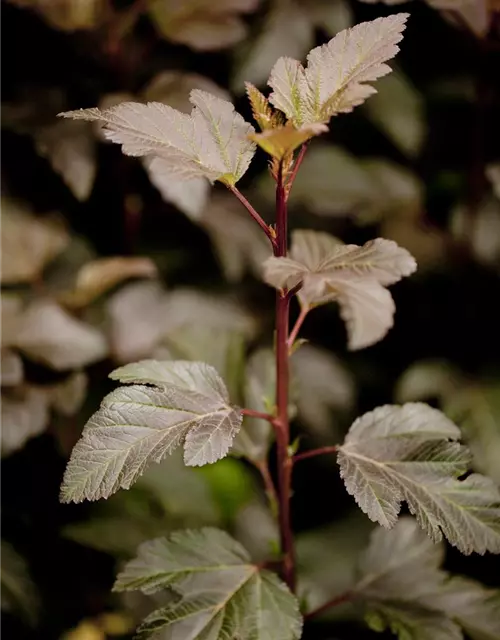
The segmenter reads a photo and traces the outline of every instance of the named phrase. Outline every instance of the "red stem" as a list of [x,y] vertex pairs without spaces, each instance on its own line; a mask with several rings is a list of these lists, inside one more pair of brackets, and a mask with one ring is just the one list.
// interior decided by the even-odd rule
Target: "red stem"
[[244,415],[265,420],[271,423],[274,423],[275,419],[275,417],[270,414],[265,413],[258,411],[244,408],[240,410],[242,415]]
[[347,602],[353,599],[354,594],[351,592],[346,592],[335,597],[324,603],[324,604],[308,613],[305,614],[305,619],[310,619],[319,615],[323,613],[327,610],[331,608]]
[[274,251],[276,255],[277,247],[277,242],[275,233],[273,229],[264,221],[260,215],[238,189],[233,185],[226,185],[230,191],[234,194],[247,210],[255,221],[256,221],[266,234],[272,245]]
[[336,453],[338,450],[337,446],[327,446],[315,449],[300,453],[294,456],[293,461],[294,463],[310,458],[318,456],[332,453]]
[[[288,451],[289,443],[288,400],[289,382],[288,338],[289,330],[289,307],[290,299],[286,291],[278,292],[276,300],[276,377],[277,381],[276,392],[277,417],[274,424],[275,428],[277,445],[279,521],[281,549],[283,558],[283,578],[291,590],[295,591],[295,556],[291,522],[290,506],[292,459]],[[276,257],[284,257],[287,253],[287,219],[286,192],[283,183],[283,172],[280,166],[276,191],[276,230],[277,234],[275,252]]]
[[292,330],[288,338],[288,347],[290,351],[293,346],[302,325],[309,311],[309,307],[302,307],[300,313]]
[[292,186],[294,182],[299,169],[301,165],[308,147],[308,142],[302,144],[300,151],[297,157],[295,162],[291,173],[287,181],[286,198],[287,200],[289,196]]

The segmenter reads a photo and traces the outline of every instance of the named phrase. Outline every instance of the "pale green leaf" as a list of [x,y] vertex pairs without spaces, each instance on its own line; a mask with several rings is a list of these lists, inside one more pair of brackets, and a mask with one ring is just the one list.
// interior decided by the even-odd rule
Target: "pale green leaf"
[[38,617],[40,605],[36,588],[30,576],[26,562],[7,541],[1,540],[1,570],[0,574],[1,590],[1,610],[20,614],[24,620],[31,624],[35,623]]
[[469,210],[465,205],[459,206],[452,212],[451,230],[457,241],[466,243],[471,248],[475,258],[481,263],[500,266],[500,201],[496,198],[490,197],[479,204],[474,215],[474,226],[470,228],[470,215]]
[[170,163],[165,161],[161,158],[145,158],[144,164],[148,172],[149,178],[154,187],[159,191],[164,201],[172,204],[189,218],[194,221],[198,222],[209,200],[210,190],[210,182],[204,177],[185,180],[179,180],[175,170],[172,170]]
[[190,115],[186,114],[160,102],[151,102],[147,104],[128,102],[103,110],[95,108],[61,113],[63,117],[102,122],[106,129],[106,137],[112,141],[121,144],[123,153],[134,156],[152,156],[150,170],[156,172],[155,161],[161,162],[162,167],[167,168],[180,179],[204,177],[211,181],[218,180],[231,184],[237,182],[247,169],[255,150],[255,145],[247,138],[254,130],[235,110],[231,103],[195,88],[190,95],[190,100],[194,107]]
[[93,186],[97,168],[96,147],[91,125],[84,122],[74,121],[61,121],[39,130],[35,135],[35,144],[38,153],[49,160],[55,172],[60,175],[75,197],[80,201],[86,201],[90,195]]
[[228,404],[229,400],[225,385],[213,367],[201,363],[185,362],[161,362],[148,360],[120,367],[110,377],[128,383],[139,383],[117,389],[105,397],[98,412],[91,417],[83,430],[82,437],[75,447],[66,470],[61,491],[61,498],[64,502],[90,500],[107,497],[120,488],[129,488],[152,462],[158,462],[183,442],[185,465],[196,466],[211,463],[225,456],[241,424],[241,413]]
[[301,283],[301,289],[298,295],[302,304],[308,308],[334,301],[339,301],[341,314],[347,325],[350,349],[358,349],[368,346],[383,338],[393,323],[394,305],[391,295],[384,287],[398,281],[401,277],[409,275],[417,268],[412,256],[394,242],[380,238],[368,242],[361,247],[354,245],[345,245],[335,238],[325,233],[310,231],[294,231],[290,257],[282,258],[270,257],[264,264],[264,281],[278,289],[291,288]]
[[285,56],[301,58],[308,52],[314,42],[314,32],[310,8],[303,3],[293,0],[289,2],[278,2],[273,6],[256,38],[249,43],[245,42],[241,50],[236,55],[235,65],[236,71],[231,82],[232,88],[236,91],[243,91],[245,82],[249,82],[257,86],[263,86],[267,81],[269,72],[273,65],[280,56]]
[[18,353],[8,348],[2,348],[1,353],[1,364],[0,368],[1,376],[1,387],[11,387],[19,385],[22,381],[24,376],[24,368],[22,360]]
[[66,229],[59,220],[53,218],[33,216],[22,203],[6,198],[2,198],[1,253],[1,281],[3,285],[31,282],[40,276],[43,270],[69,243],[69,239]]
[[410,366],[398,379],[394,395],[397,402],[425,401],[435,398],[444,399],[451,393],[458,392],[462,382],[461,377],[456,369],[444,360],[421,360]]
[[[246,376],[244,393],[245,401],[245,407],[265,413],[272,413],[275,401],[276,373],[275,357],[273,351],[269,349],[260,349],[252,354],[246,366]],[[245,416],[241,429],[235,438],[231,452],[236,455],[243,456],[253,461],[261,461],[266,459],[272,441],[273,431],[268,421],[256,418]]]
[[76,414],[82,406],[86,398],[88,385],[88,377],[83,371],[74,373],[62,382],[54,386],[49,390],[51,405],[57,412],[65,416],[71,416]]
[[59,371],[82,367],[105,358],[108,353],[108,346],[104,335],[95,327],[72,316],[50,299],[41,298],[35,301],[26,309],[21,318],[13,343],[16,347],[30,358]]
[[138,638],[153,638],[193,640],[205,640],[225,637],[246,640],[294,640],[300,638],[302,625],[296,599],[275,575],[252,564],[246,550],[223,531],[207,528],[197,531],[182,531],[172,534],[169,539],[163,537],[140,546],[138,557],[125,566],[114,587],[118,591],[139,589],[146,593],[153,593],[161,589],[171,589],[178,596],[163,608],[150,615],[138,630]]
[[401,72],[395,72],[381,80],[378,86],[378,91],[365,105],[367,115],[402,151],[412,157],[418,155],[422,147],[426,134],[425,111],[422,97]]
[[221,49],[231,46],[243,39],[246,33],[246,26],[238,14],[253,12],[257,7],[260,0],[219,0],[216,4],[210,0],[186,0],[179,4],[178,0],[149,0],[149,13],[156,27],[164,37],[174,42],[187,45],[198,51],[208,51]]
[[10,393],[2,393],[1,410],[1,450],[2,456],[6,456],[22,448],[29,439],[43,432],[49,420],[49,395],[44,389],[32,386],[28,386],[19,390],[14,390]]
[[421,403],[409,403],[402,406],[385,405],[363,415],[353,423],[338,454],[341,475],[348,491],[355,499],[359,507],[373,520],[388,528],[395,526],[402,501],[406,501],[419,524],[435,542],[444,537],[466,555],[474,551],[480,553],[500,551],[500,493],[491,480],[474,473],[463,480],[457,480],[467,471],[470,461],[470,453],[456,441],[460,436],[459,429],[439,411]]
[[214,194],[201,216],[199,223],[207,232],[213,244],[219,262],[227,280],[234,283],[241,281],[248,270],[259,277],[264,260],[271,255],[271,246],[261,229],[242,207],[240,203],[230,194]]
[[273,90],[270,99],[274,106],[284,112],[289,119],[297,126],[319,122],[327,122],[334,114],[351,111],[376,91],[368,83],[390,72],[390,68],[384,63],[399,52],[398,42],[402,39],[402,34],[408,14],[403,13],[363,23],[339,33],[328,43],[311,51],[308,56],[308,65],[306,69],[297,61],[290,58],[280,58],[272,69],[269,84]]

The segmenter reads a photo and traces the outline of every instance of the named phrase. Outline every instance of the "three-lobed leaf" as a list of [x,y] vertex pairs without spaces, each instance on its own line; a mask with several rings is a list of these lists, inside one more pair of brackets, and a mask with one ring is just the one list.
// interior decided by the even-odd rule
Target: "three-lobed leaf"
[[65,502],[91,500],[109,496],[120,488],[129,488],[152,462],[158,462],[183,442],[185,465],[194,466],[212,463],[226,455],[241,424],[242,418],[240,412],[229,404],[228,392],[221,378],[213,367],[199,362],[146,360],[119,368],[111,374],[112,378],[131,385],[118,388],[103,399],[100,409],[86,423],[80,440],[74,448],[64,476],[60,499]]
[[402,500],[406,502],[419,524],[434,541],[440,541],[444,535],[450,543],[464,553],[500,552],[500,492],[491,480],[478,474],[472,474],[463,480],[457,479],[469,470],[470,455],[467,449],[459,444],[460,431],[443,413],[422,403],[408,403],[402,406],[385,405],[363,415],[353,423],[338,454],[341,475],[347,490],[355,499],[360,508],[373,520],[390,529],[396,524]]
[[300,637],[302,624],[296,599],[274,574],[253,564],[246,550],[225,532],[210,527],[195,531],[187,530],[174,533],[168,538],[161,538],[142,544],[136,559],[128,563],[117,579],[114,589],[118,591],[140,590],[146,593],[153,593],[161,589],[170,590],[172,597],[164,608],[152,613],[138,629],[138,638],[159,637],[171,640],[178,638],[185,640],[206,640],[225,637],[246,640],[294,640]]
[[106,137],[113,142],[121,144],[123,153],[133,156],[151,156],[150,170],[155,172],[155,163],[160,163],[163,168],[172,172],[181,180],[204,177],[212,181],[218,180],[233,185],[240,179],[247,169],[255,151],[255,145],[247,136],[255,131],[235,110],[231,103],[199,89],[193,89],[190,95],[190,100],[194,107],[190,115],[159,102],[138,103],[127,102],[102,110],[95,108],[66,112],[59,115],[69,118],[97,121],[104,123]]
[[367,622],[375,631],[382,631],[389,627],[402,640],[463,640],[462,627],[473,640],[492,640],[500,635],[500,591],[487,588],[473,580],[451,575],[441,568],[444,557],[444,544],[434,544],[420,529],[414,519],[406,516],[400,519],[392,530],[376,529],[372,534],[370,542],[359,563],[359,581],[352,591],[355,598],[363,604]]
[[381,339],[393,324],[394,303],[390,294],[385,287],[412,273],[416,268],[415,260],[408,252],[392,241],[380,238],[367,242],[364,246],[345,245],[339,240],[323,232],[307,231],[294,231],[290,257],[281,258],[269,257],[264,264],[264,281],[279,289],[290,289],[300,284],[299,298],[303,306],[311,307],[337,300],[340,304],[342,318],[346,321],[350,348],[357,349],[368,346]]
[[331,117],[339,113],[352,111],[354,107],[364,102],[375,90],[369,83],[390,72],[390,67],[384,63],[396,55],[408,14],[402,13],[368,22],[362,23],[341,32],[326,44],[312,50],[307,56],[308,64],[305,69],[300,62],[291,58],[281,57],[274,65],[268,83],[273,90],[269,100],[274,106],[284,112],[289,120],[297,127],[308,124],[328,122]]

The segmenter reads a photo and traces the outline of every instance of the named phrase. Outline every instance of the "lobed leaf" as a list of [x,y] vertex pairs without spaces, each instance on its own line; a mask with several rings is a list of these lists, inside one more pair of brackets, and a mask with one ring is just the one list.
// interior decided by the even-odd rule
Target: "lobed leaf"
[[155,163],[161,163],[162,167],[171,171],[181,180],[204,177],[212,181],[219,180],[228,184],[235,184],[245,172],[254,153],[255,146],[247,137],[255,131],[235,110],[231,103],[198,89],[192,89],[189,99],[194,106],[191,114],[186,114],[160,102],[150,102],[146,104],[127,102],[102,110],[95,108],[61,113],[62,117],[95,121],[104,123],[106,137],[112,141],[121,144],[123,153],[134,156],[152,156],[149,167],[151,171],[156,172]]
[[272,70],[268,83],[273,90],[269,101],[280,110],[298,127],[308,124],[326,122],[333,116],[343,112],[350,112],[356,106],[362,103],[377,90],[367,84],[390,72],[390,68],[384,63],[396,55],[408,14],[402,13],[368,22],[362,23],[341,32],[326,44],[312,50],[307,57],[308,65],[306,69],[297,60],[283,57],[278,60]]
[[224,384],[214,368],[202,363],[180,361],[170,362],[147,360],[120,367],[111,374],[112,379],[135,384],[117,389],[104,398],[100,408],[85,425],[82,436],[73,451],[64,476],[61,494],[62,502],[92,500],[109,496],[120,488],[129,488],[152,462],[158,462],[183,442],[185,465],[196,466],[214,462],[226,455],[241,424],[241,413],[229,404],[228,394]]
[[444,535],[450,543],[464,553],[500,552],[500,493],[491,480],[478,474],[469,475],[465,480],[457,479],[467,471],[471,459],[468,450],[456,442],[460,436],[458,428],[439,411],[421,403],[409,403],[402,406],[382,406],[360,417],[352,425],[338,454],[341,475],[348,491],[355,499],[359,507],[373,520],[388,528],[395,526],[402,501],[406,501],[419,524],[434,541],[440,541]]
[[153,593],[161,589],[170,589],[174,596],[165,607],[151,614],[138,629],[138,638],[161,637],[166,639],[201,640],[220,637],[237,638],[244,640],[294,640],[300,638],[302,625],[296,599],[275,575],[251,563],[247,551],[225,532],[210,527],[196,531],[179,531],[166,538],[161,538],[143,544],[136,559],[128,563],[118,577],[114,588],[118,591],[139,589],[146,593]]
[[394,305],[391,295],[384,287],[396,282],[404,276],[410,275],[416,268],[415,260],[408,252],[392,241],[379,238],[368,242],[361,247],[354,245],[344,245],[337,239],[325,233],[310,231],[295,231],[292,237],[292,246],[289,257],[282,258],[270,257],[264,263],[264,279],[267,283],[280,289],[290,289],[301,283],[299,298],[303,306],[312,307],[338,300],[342,318],[346,321],[350,348],[357,349],[368,346],[381,339],[393,324]]

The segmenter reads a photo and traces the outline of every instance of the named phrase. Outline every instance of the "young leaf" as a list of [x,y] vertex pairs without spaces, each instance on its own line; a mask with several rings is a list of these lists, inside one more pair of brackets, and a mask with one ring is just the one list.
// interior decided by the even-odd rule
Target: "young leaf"
[[105,358],[108,353],[108,346],[104,335],[96,328],[73,317],[55,303],[48,299],[40,299],[32,303],[26,310],[20,319],[18,328],[13,344],[26,355],[36,361],[47,365],[59,371],[82,367]]
[[373,520],[388,528],[395,526],[402,501],[406,501],[419,524],[435,542],[444,535],[450,543],[464,553],[500,552],[500,493],[491,480],[478,474],[471,474],[464,480],[457,479],[467,471],[470,460],[470,453],[456,441],[460,436],[460,430],[439,411],[421,403],[409,403],[402,406],[385,405],[363,415],[353,423],[338,454],[341,475],[348,491],[355,499],[359,507]]
[[1,540],[1,570],[0,574],[1,592],[1,607],[2,611],[11,611],[22,615],[25,620],[33,625],[37,620],[40,608],[38,593],[29,573],[26,562],[7,541]]
[[337,300],[340,304],[342,317],[346,321],[349,338],[349,347],[357,350],[379,341],[393,324],[394,302],[385,287],[398,281],[401,277],[409,275],[417,268],[412,256],[394,242],[380,238],[368,242],[361,247],[354,245],[344,245],[337,239],[325,233],[309,231],[294,231],[290,258],[268,258],[264,264],[264,280],[276,288],[289,289],[301,283],[302,287],[298,295],[302,305],[311,307]]
[[483,586],[472,580],[450,575],[440,568],[444,558],[444,549],[442,544],[435,545],[419,528],[414,519],[403,516],[390,532],[379,528],[373,532],[370,543],[361,560],[359,582],[352,592],[364,605],[368,624],[377,631],[383,631],[387,626],[403,640],[410,638],[418,640],[463,640],[461,626],[473,640],[494,640],[500,632],[500,592]]
[[194,107],[190,116],[159,102],[151,102],[147,104],[128,102],[103,110],[95,108],[61,113],[63,117],[103,122],[107,138],[122,145],[123,154],[135,156],[153,156],[150,167],[154,171],[154,165],[159,157],[163,166],[177,175],[178,179],[204,177],[212,181],[217,180],[233,185],[240,179],[248,167],[256,146],[248,140],[248,135],[255,131],[235,110],[233,104],[195,88],[190,95],[190,100]]
[[161,589],[169,589],[177,596],[163,608],[151,614],[138,629],[138,638],[157,637],[159,632],[166,638],[178,637],[184,640],[198,640],[221,637],[262,640],[295,640],[300,638],[302,625],[297,601],[284,584],[272,573],[252,564],[246,550],[226,533],[217,529],[205,528],[198,531],[185,530],[174,533],[168,538],[160,538],[143,544],[136,559],[127,564],[115,583],[115,591],[140,590],[146,593],[154,593]]
[[328,122],[331,117],[339,113],[352,111],[354,107],[364,102],[375,90],[368,83],[390,72],[390,67],[383,63],[396,55],[399,50],[397,44],[402,38],[402,34],[408,14],[403,13],[363,23],[339,33],[328,43],[312,50],[307,57],[308,65],[306,69],[296,60],[289,58],[280,58],[272,69],[269,84],[274,91],[270,96],[271,103],[283,112],[297,127],[318,122]]
[[1,265],[1,281],[3,285],[30,282],[40,276],[45,266],[64,250],[69,242],[67,231],[59,221],[51,218],[42,218],[34,217],[22,204],[7,198],[2,198],[2,209],[1,244],[2,248]]
[[255,133],[248,136],[256,143],[267,153],[275,159],[280,160],[287,156],[304,143],[316,136],[328,131],[326,125],[321,124],[305,125],[297,129],[295,127],[288,125],[265,130],[261,133]]
[[223,382],[213,367],[200,363],[145,360],[116,369],[109,377],[133,385],[118,388],[105,397],[98,412],[91,417],[83,430],[82,437],[75,447],[66,470],[61,491],[61,498],[63,502],[89,500],[107,497],[120,488],[129,488],[152,462],[158,462],[183,442],[185,465],[196,466],[214,462],[226,455],[241,424],[241,413],[229,404],[228,394]]
[[279,118],[276,116],[281,112],[275,112],[269,104],[267,97],[262,94],[256,87],[249,82],[245,82],[246,93],[252,108],[252,114],[262,131],[270,129],[279,124],[281,124]]

